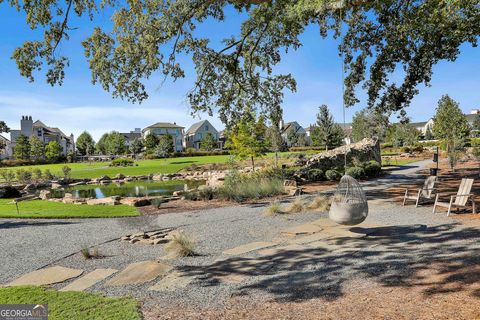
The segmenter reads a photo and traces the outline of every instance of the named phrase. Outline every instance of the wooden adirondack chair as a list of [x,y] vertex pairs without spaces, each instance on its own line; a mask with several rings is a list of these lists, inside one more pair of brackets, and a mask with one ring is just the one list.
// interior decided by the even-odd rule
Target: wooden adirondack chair
[[405,206],[407,200],[411,200],[415,201],[415,205],[417,208],[422,199],[423,200],[434,200],[433,196],[434,196],[435,185],[437,177],[435,176],[429,176],[425,181],[423,187],[417,190],[407,189],[406,189],[403,202],[403,206]]
[[470,199],[472,206],[472,210],[475,215],[476,211],[476,206],[473,193],[472,195],[471,192],[472,186],[475,179],[469,179],[464,178],[461,181],[458,191],[456,195],[450,195],[450,202],[440,202],[439,199],[440,194],[436,195],[435,203],[433,208],[433,212],[435,215],[437,206],[448,208],[447,217],[450,213],[452,208],[465,208],[468,200]]

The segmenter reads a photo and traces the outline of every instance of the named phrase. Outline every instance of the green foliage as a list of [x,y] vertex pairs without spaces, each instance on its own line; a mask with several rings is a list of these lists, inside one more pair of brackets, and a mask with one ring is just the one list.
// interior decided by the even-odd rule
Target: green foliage
[[214,136],[211,132],[207,132],[203,138],[200,143],[200,146],[201,150],[210,151],[212,151],[217,148],[217,142]]
[[59,162],[62,156],[62,147],[59,143],[55,141],[50,141],[45,147],[45,153],[46,159],[50,162]]
[[15,159],[20,160],[28,160],[30,159],[31,149],[30,143],[28,137],[24,136],[23,134],[16,138],[15,145],[13,152]]
[[101,294],[70,291],[68,292],[62,292],[48,288],[32,286],[20,286],[14,287],[0,288],[0,303],[5,304],[27,304],[33,301],[40,304],[48,304],[49,319],[62,320],[83,319],[134,320],[138,320],[142,319],[139,309],[139,304],[134,298],[128,297],[117,298],[105,297]]
[[376,177],[380,174],[381,170],[381,166],[377,161],[373,160],[368,162],[367,162],[362,165],[363,168],[367,177]]
[[117,131],[113,131],[109,133],[108,138],[106,141],[106,148],[107,154],[116,155],[121,155],[126,153],[125,137]]
[[44,160],[45,156],[45,147],[43,143],[37,136],[33,135],[29,137],[29,139],[31,159],[36,162],[41,161],[39,160]]
[[44,177],[45,179],[50,181],[55,179],[55,176],[51,173],[50,169],[46,169],[44,173]]
[[71,175],[71,169],[70,167],[65,165],[65,166],[62,167],[62,170],[63,176],[65,179],[69,179]]
[[314,146],[324,146],[326,150],[328,150],[339,146],[343,144],[343,140],[345,136],[344,132],[341,126],[335,123],[333,117],[330,113],[327,105],[323,105],[319,107],[319,112],[317,115],[316,127],[314,129],[311,134],[311,138]]
[[249,175],[245,174],[241,174],[235,171],[231,171],[226,177],[223,187],[218,188],[217,193],[220,198],[241,202],[250,199],[258,199],[270,196],[278,195],[284,193],[283,180],[278,178],[270,178],[256,174]]
[[330,169],[325,172],[325,176],[327,180],[332,181],[339,181],[342,175],[340,172],[334,169]]
[[281,134],[278,124],[273,124],[273,125],[269,127],[266,131],[266,145],[269,149],[270,150],[274,152],[279,152],[284,151],[288,148]]
[[41,181],[43,177],[43,174],[40,168],[36,168],[32,169],[32,174],[33,180],[35,180],[37,182]]
[[362,178],[366,176],[366,174],[365,170],[361,167],[351,167],[346,169],[345,174],[350,176],[356,179],[358,179]]
[[113,160],[112,160],[109,166],[114,167],[122,167],[133,166],[134,164],[134,160],[127,158],[117,158]]
[[90,155],[92,155],[95,149],[95,142],[89,132],[85,131],[83,131],[78,137],[76,141],[76,149],[79,154],[83,156]]
[[415,145],[419,139],[420,133],[414,126],[408,123],[397,123],[399,124],[394,124],[389,127],[386,134],[386,141],[394,146],[394,147],[411,146]]
[[170,156],[174,151],[174,138],[170,135],[163,135],[158,138],[158,143],[155,149],[155,156],[158,158],[166,158]]
[[4,133],[3,132],[7,133],[11,130],[9,128],[4,121],[0,121],[0,133]]
[[355,114],[352,120],[352,130],[351,137],[354,142],[358,142],[365,138],[371,138],[376,137],[382,141],[385,139],[387,128],[389,124],[389,118],[388,114],[381,113],[377,110],[363,110],[355,113]]
[[132,142],[129,148],[129,151],[135,156],[139,154],[143,151],[144,146],[143,141],[141,138],[135,138]]
[[1,170],[0,171],[0,177],[7,185],[11,185],[13,181],[15,178],[15,173],[13,170],[3,169]]
[[32,179],[32,172],[28,170],[22,169],[18,169],[16,172],[16,179],[19,183],[26,184],[30,183]]
[[145,137],[144,144],[144,145],[147,150],[147,151],[152,152],[155,150],[159,142],[159,140],[157,136],[153,134],[149,134]]
[[309,182],[310,181],[321,181],[325,179],[325,175],[323,171],[320,169],[310,169],[307,174]]
[[96,152],[103,155],[107,155],[108,153],[108,149],[107,151],[108,146],[107,145],[107,141],[109,137],[109,135],[110,134],[106,133],[104,134],[103,134],[97,143],[95,149],[96,147]]

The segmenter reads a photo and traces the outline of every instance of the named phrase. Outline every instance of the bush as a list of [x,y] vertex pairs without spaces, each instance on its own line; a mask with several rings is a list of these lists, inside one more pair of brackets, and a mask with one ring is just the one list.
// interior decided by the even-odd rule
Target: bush
[[27,170],[22,169],[18,169],[16,172],[16,177],[17,181],[21,183],[26,184],[30,183],[32,178],[32,172]]
[[46,169],[44,173],[44,178],[47,180],[54,180],[55,178],[55,177],[51,172],[49,169]]
[[366,176],[365,171],[362,167],[351,167],[346,169],[346,175],[348,175],[356,179],[358,179]]
[[401,150],[402,153],[411,153],[412,151],[412,149],[410,147],[406,146],[404,147],[402,147]]
[[381,166],[377,161],[373,160],[364,164],[363,169],[364,167],[365,175],[368,177],[376,177],[380,174],[381,170]]
[[0,169],[0,178],[1,178],[9,185],[12,183],[15,178],[15,172],[11,170],[2,169],[1,171]]
[[291,213],[299,213],[304,211],[305,209],[305,204],[303,200],[299,198],[298,198],[293,202],[292,202],[286,210],[286,212]]
[[67,167],[66,165],[62,167],[62,169],[63,175],[65,179],[69,179],[70,178],[71,170],[72,170],[68,165]]
[[171,256],[175,257],[179,257],[194,256],[195,254],[195,244],[183,231],[178,231],[171,234],[171,238],[169,242],[165,247],[165,251],[167,251]]
[[218,196],[223,199],[232,200],[239,202],[249,199],[259,199],[265,197],[278,195],[284,193],[283,179],[262,177],[254,174],[250,175],[240,174],[236,171],[232,171],[225,179],[224,185],[217,190]]
[[22,166],[30,165],[34,164],[34,162],[29,160],[2,160],[1,162],[1,166],[9,167]]
[[133,166],[134,164],[134,160],[127,158],[117,158],[113,160],[112,160],[109,166],[114,167],[122,167]]
[[307,174],[308,180],[311,181],[320,181],[325,179],[325,175],[323,171],[320,169],[310,169]]
[[211,200],[213,199],[215,195],[215,191],[213,188],[209,187],[203,187],[199,189],[197,193],[198,197],[198,199],[205,200]]
[[325,196],[318,196],[314,198],[310,204],[308,204],[307,208],[312,210],[316,210],[324,212],[328,211],[330,208],[331,203],[331,199]]
[[339,181],[342,175],[339,171],[335,170],[327,170],[325,173],[327,180],[332,181]]
[[274,201],[266,208],[265,213],[266,216],[273,216],[277,214],[282,213],[282,208],[281,204],[277,201]]
[[43,176],[41,169],[37,168],[32,169],[33,179],[37,182],[42,180]]

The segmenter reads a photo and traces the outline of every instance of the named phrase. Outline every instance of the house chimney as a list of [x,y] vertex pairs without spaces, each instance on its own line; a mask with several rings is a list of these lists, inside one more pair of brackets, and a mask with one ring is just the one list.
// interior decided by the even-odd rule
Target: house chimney
[[21,134],[26,136],[29,137],[33,134],[33,124],[32,117],[30,116],[22,116],[21,125]]

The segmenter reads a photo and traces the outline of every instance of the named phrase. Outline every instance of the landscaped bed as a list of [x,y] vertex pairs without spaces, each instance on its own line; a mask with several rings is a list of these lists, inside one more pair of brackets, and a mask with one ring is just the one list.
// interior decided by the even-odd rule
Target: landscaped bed
[[81,292],[60,292],[53,290],[40,287],[23,286],[19,287],[0,288],[0,304],[48,304],[48,311],[49,319],[54,320],[89,319],[122,320],[126,319],[133,320],[142,318],[139,312],[138,304],[135,299],[128,297],[116,298],[104,297],[98,294],[85,293]]
[[14,199],[0,199],[0,218],[102,218],[117,217],[138,216],[139,214],[138,210],[133,207],[125,205],[109,206],[94,206],[67,204],[61,203],[38,200],[30,201],[23,201],[18,203],[19,212],[17,212],[16,205],[11,201]]

